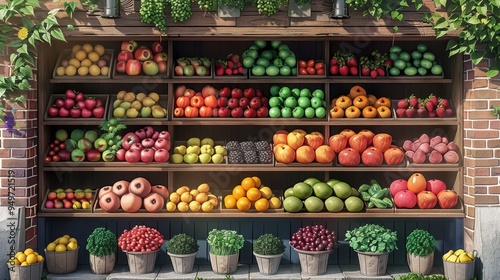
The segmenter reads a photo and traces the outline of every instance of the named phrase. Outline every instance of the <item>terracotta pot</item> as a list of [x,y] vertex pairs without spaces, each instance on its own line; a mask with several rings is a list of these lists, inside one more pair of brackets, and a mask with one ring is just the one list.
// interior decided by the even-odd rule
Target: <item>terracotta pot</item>
[[283,253],[276,255],[263,255],[253,252],[257,262],[259,270],[260,273],[264,275],[269,275],[276,274],[279,268],[279,265],[282,257],[284,253]]

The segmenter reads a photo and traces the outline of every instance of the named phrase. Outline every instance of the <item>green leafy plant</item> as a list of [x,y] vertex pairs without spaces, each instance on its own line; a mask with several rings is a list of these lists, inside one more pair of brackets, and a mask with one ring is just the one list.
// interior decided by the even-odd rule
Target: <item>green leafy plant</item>
[[139,12],[140,14],[140,18],[141,22],[153,25],[161,31],[164,32],[166,31],[166,22],[165,11],[166,5],[169,0],[141,0],[141,4]]
[[419,256],[425,256],[431,254],[435,249],[435,238],[428,232],[424,230],[420,229],[414,229],[407,237],[406,244],[406,248],[407,252]]
[[[436,7],[446,7],[446,14],[440,13],[427,14],[424,19],[432,25],[436,33],[436,37],[439,38],[446,35],[450,32],[460,30],[458,38],[449,40],[447,47],[450,56],[460,53],[470,54],[472,62],[477,65],[485,58],[492,58],[500,61],[500,43],[498,39],[500,36],[500,29],[498,25],[500,22],[500,1],[471,0],[470,1],[456,0],[434,0]],[[497,65],[493,65],[486,74],[490,77],[498,75],[499,70]]]
[[[409,3],[413,3],[415,9],[418,10],[423,6],[423,0],[358,0],[345,0],[345,3],[351,8],[356,10],[363,9],[363,16],[370,15],[376,18],[377,20],[384,16],[389,15],[393,19],[401,21],[403,20],[404,16],[402,12],[404,8],[409,7]],[[397,31],[397,26],[394,30]]]
[[232,230],[221,229],[221,230],[214,229],[209,232],[208,238],[207,236],[207,241],[210,246],[210,253],[217,255],[229,255],[236,254],[243,247],[244,243],[244,239],[242,235],[238,235],[236,231]]
[[412,273],[408,273],[408,274],[401,275],[396,277],[393,277],[393,279],[400,280],[446,280],[447,278],[443,275],[438,275],[440,274],[434,275],[425,275]]
[[175,235],[171,238],[167,244],[167,250],[168,252],[173,254],[182,255],[194,253],[198,251],[199,246],[197,243],[196,239],[189,235],[182,233]]
[[174,22],[182,22],[187,20],[192,16],[191,5],[191,0],[167,0],[167,4],[170,5],[170,13]]
[[285,247],[282,240],[278,237],[271,234],[264,234],[259,237],[256,240],[253,244],[253,251],[258,254],[263,255],[278,255],[284,252],[285,251]]
[[288,0],[256,0],[256,4],[259,14],[269,16],[273,15],[277,13],[281,7],[286,7],[288,3]]
[[110,255],[115,252],[116,252],[117,248],[117,239],[114,233],[107,229],[102,227],[98,227],[91,233],[87,239],[87,243],[86,248],[91,255],[98,256],[105,256]]
[[358,227],[352,230],[347,231],[345,240],[349,242],[350,247],[358,251],[379,253],[390,252],[397,248],[396,244],[397,240],[397,234],[396,232],[379,225],[375,224],[366,224],[366,225]]

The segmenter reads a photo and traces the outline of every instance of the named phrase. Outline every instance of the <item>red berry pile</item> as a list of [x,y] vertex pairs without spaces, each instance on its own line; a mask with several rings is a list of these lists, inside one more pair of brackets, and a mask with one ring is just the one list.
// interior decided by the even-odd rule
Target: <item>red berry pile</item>
[[143,225],[137,225],[130,230],[124,230],[123,234],[118,238],[118,245],[123,251],[142,252],[152,252],[157,250],[161,247],[164,242],[163,236],[157,229],[147,227]]
[[244,73],[244,69],[241,61],[240,60],[240,56],[237,54],[229,54],[226,59],[220,59],[215,62],[215,75],[217,76],[221,76],[228,75],[226,76],[237,75],[243,75]]
[[418,98],[412,94],[410,97],[404,99],[400,99],[397,104],[396,114],[398,118],[431,118],[438,117],[442,118],[447,117],[453,117],[454,111],[450,104],[449,100],[445,98],[438,97],[431,93],[427,98]]
[[348,53],[344,53],[340,51],[336,51],[330,60],[330,66],[329,70],[331,75],[338,76],[338,75],[343,76],[357,76],[359,72],[358,67],[358,61],[356,57],[352,54]]
[[64,97],[56,99],[50,108],[49,107],[47,112],[48,116],[52,118],[58,117],[69,118],[67,117],[78,118],[89,118],[93,117],[98,118],[103,118],[104,116],[105,110],[103,102],[100,98],[97,98],[86,96],[82,93],[71,89],[67,89],[65,93]]

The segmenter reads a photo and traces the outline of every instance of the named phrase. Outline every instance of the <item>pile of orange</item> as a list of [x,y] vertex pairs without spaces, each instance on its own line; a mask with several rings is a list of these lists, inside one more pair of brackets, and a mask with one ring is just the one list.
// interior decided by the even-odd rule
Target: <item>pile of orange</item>
[[251,209],[255,209],[260,212],[263,212],[269,209],[276,209],[281,207],[281,200],[273,194],[272,190],[267,186],[263,185],[260,178],[256,176],[251,177],[247,177],[242,180],[240,184],[234,187],[231,194],[226,195],[224,198],[224,207],[227,209],[238,209],[241,211],[247,211]]

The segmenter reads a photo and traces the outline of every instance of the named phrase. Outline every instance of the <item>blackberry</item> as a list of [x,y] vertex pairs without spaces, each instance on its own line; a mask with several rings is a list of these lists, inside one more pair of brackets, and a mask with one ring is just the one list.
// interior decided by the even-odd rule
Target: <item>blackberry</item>
[[260,163],[264,164],[268,164],[272,163],[273,157],[273,153],[270,151],[258,151],[259,161]]
[[243,152],[244,154],[244,158],[246,163],[249,164],[257,164],[259,163],[259,159],[257,155],[257,152],[253,150],[248,151],[248,150]]
[[256,151],[256,147],[254,142],[252,141],[243,141],[245,142],[240,142],[240,146],[241,150],[246,151]]
[[255,145],[258,151],[271,151],[271,148],[270,143],[269,143],[266,141],[258,141],[254,143],[256,144]]
[[239,150],[240,148],[239,142],[237,141],[230,141],[226,143],[226,149],[229,150]]
[[229,150],[228,153],[228,163],[231,164],[241,164],[245,163],[243,152],[240,150]]

